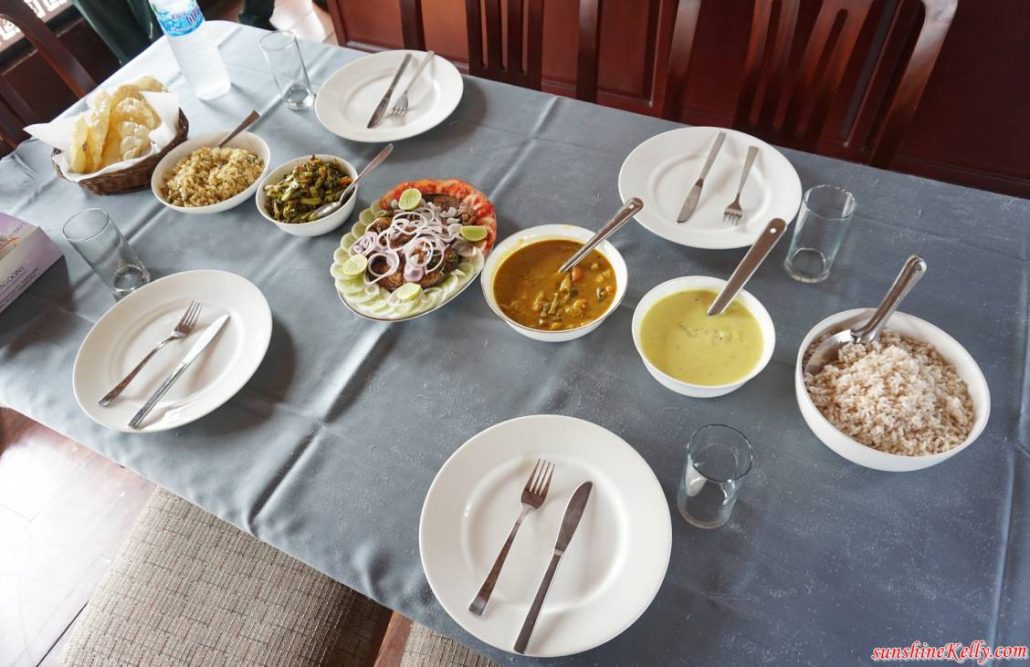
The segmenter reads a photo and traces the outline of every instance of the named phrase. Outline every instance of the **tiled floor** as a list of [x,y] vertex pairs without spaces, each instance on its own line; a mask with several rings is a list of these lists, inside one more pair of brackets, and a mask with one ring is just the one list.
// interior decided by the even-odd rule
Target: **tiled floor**
[[51,651],[87,601],[153,488],[152,484],[86,448],[10,410],[0,409],[0,596],[0,665],[36,665],[57,653]]
[[[57,666],[59,654],[73,624],[117,552],[155,486],[134,473],[11,410],[0,408],[0,665],[18,667]],[[374,667],[397,667],[412,622],[396,613]]]

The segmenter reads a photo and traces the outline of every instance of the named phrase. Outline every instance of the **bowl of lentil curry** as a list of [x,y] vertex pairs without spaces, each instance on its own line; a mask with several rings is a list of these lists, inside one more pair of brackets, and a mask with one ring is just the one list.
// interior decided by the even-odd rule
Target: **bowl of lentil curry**
[[266,142],[251,132],[242,132],[221,149],[214,146],[225,136],[226,130],[197,136],[184,142],[165,155],[154,170],[151,180],[151,188],[158,200],[171,209],[188,214],[202,214],[217,213],[233,208],[252,196],[268,166],[271,151]]
[[569,272],[560,275],[558,268],[587,241],[594,235],[592,231],[577,226],[556,224],[533,227],[513,234],[498,245],[487,260],[482,273],[482,286],[487,303],[498,316],[518,332],[530,338],[547,342],[563,342],[584,336],[594,330],[614,311],[625,295],[628,279],[628,271],[624,260],[616,248],[606,240]]

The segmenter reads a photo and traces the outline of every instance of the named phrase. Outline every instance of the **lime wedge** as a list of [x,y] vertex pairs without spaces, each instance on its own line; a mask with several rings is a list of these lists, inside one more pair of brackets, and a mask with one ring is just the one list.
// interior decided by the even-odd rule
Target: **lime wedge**
[[365,270],[368,264],[367,256],[362,255],[355,255],[348,258],[341,266],[341,271],[345,276],[354,277],[361,275]]
[[488,234],[487,230],[484,226],[476,225],[466,225],[461,227],[460,232],[461,237],[466,240],[473,243],[485,240]]
[[358,219],[361,224],[368,225],[374,220],[376,216],[371,209],[365,209],[361,211]]
[[413,300],[421,294],[422,290],[421,286],[416,283],[406,283],[401,286],[393,293],[397,300],[404,302]]
[[418,207],[422,200],[422,194],[417,188],[408,188],[402,192],[398,200],[398,204],[401,209],[407,211],[411,211]]

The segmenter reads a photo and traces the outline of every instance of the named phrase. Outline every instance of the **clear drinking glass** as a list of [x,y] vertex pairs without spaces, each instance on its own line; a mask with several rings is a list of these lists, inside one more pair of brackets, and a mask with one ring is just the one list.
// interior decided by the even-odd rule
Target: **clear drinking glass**
[[90,208],[74,215],[67,220],[63,228],[63,235],[86,261],[94,271],[119,299],[149,282],[150,274],[134,250],[125,239],[106,211],[96,208]]
[[273,77],[281,93],[283,100],[291,110],[300,110],[310,108],[314,102],[315,97],[296,37],[290,31],[276,31],[264,36],[260,41],[260,46]]
[[809,283],[822,282],[828,278],[832,265],[845,237],[850,222],[856,208],[855,197],[845,189],[830,185],[818,185],[806,191],[794,229],[792,240],[785,261],[785,268],[789,275],[799,281]]
[[745,435],[732,427],[717,424],[703,426],[695,431],[688,444],[685,470],[679,486],[677,501],[679,511],[688,522],[699,528],[715,528],[723,525],[728,521],[738,495],[742,478],[750,471],[753,461],[753,450]]

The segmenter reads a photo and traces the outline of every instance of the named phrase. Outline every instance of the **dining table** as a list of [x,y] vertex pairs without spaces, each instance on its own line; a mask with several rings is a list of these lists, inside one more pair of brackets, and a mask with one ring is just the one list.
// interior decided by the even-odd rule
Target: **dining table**
[[[0,402],[153,481],[363,594],[504,664],[541,662],[486,646],[460,628],[437,603],[420,564],[419,520],[427,490],[446,459],[470,437],[500,421],[532,414],[565,414],[597,423],[629,442],[655,471],[673,516],[671,557],[663,585],[643,615],[615,639],[559,662],[568,665],[763,664],[865,664],[875,648],[983,640],[989,645],[1026,645],[1030,635],[1030,201],[783,148],[804,186],[836,184],[854,192],[858,209],[829,279],[819,285],[794,282],[782,268],[787,242],[780,244],[747,285],[775,322],[775,351],[767,368],[737,392],[715,399],[692,399],[666,390],[649,375],[632,343],[631,322],[635,303],[656,284],[684,274],[728,277],[745,250],[701,250],[669,243],[631,222],[610,239],[629,265],[625,300],[597,330],[575,341],[551,345],[520,336],[488,308],[478,283],[431,315],[396,324],[359,319],[340,303],[329,269],[343,229],[315,239],[285,235],[260,216],[252,201],[215,215],[186,216],[164,207],[149,190],[98,197],[57,176],[46,144],[30,139],[0,161],[0,210],[39,226],[60,246],[65,256],[0,315]],[[89,206],[105,208],[156,278],[195,268],[239,273],[258,286],[270,304],[274,324],[267,354],[254,376],[227,404],[190,425],[158,433],[128,434],[106,429],[87,418],[72,395],[72,371],[79,346],[96,321],[115,303],[111,293],[60,235],[63,221]],[[888,473],[857,466],[825,447],[805,425],[795,399],[795,363],[800,341],[817,322],[844,309],[876,305],[909,254],[924,257],[929,270],[901,308],[944,329],[970,351],[986,377],[993,400],[989,423],[978,440],[958,456],[918,472]],[[499,238],[536,224],[569,223],[596,229],[621,205],[617,184],[620,165],[635,145],[682,124],[468,76],[456,111],[436,128],[397,143],[394,153],[359,189],[359,211],[400,180],[458,177],[478,186],[495,204]],[[113,75],[105,86],[151,74],[178,92],[193,135],[230,128],[253,108],[262,114],[251,130],[268,142],[272,166],[309,153],[328,153],[365,165],[382,146],[344,140],[323,129],[312,110],[292,111],[282,103],[260,53],[258,29],[217,21],[209,23],[234,84],[228,94],[207,102],[192,96],[163,37]],[[701,530],[680,519],[675,500],[691,432],[711,422],[732,425],[748,435],[756,457],[727,526]],[[302,40],[301,51],[316,89],[338,68],[366,53]]]

